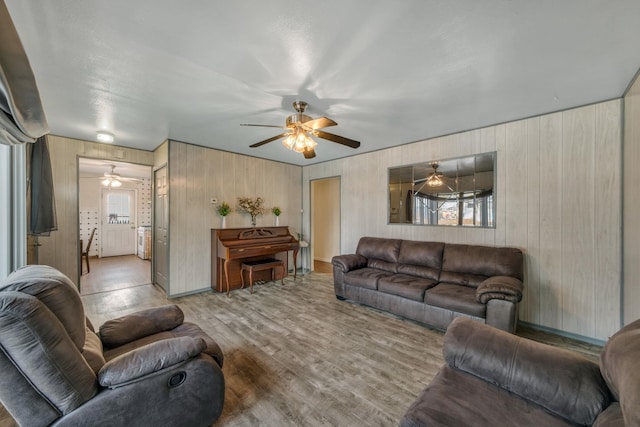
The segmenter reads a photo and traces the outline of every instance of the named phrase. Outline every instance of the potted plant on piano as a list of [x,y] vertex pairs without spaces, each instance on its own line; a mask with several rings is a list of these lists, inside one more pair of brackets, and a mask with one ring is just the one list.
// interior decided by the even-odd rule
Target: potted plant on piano
[[238,198],[238,205],[241,210],[247,213],[251,216],[251,224],[254,228],[256,225],[256,220],[257,216],[265,213],[264,202],[264,198],[258,197],[254,200],[250,198],[240,197],[242,198]]
[[272,212],[275,216],[275,226],[279,226],[279,216],[280,216],[282,212],[280,208],[276,206],[272,208]]
[[221,222],[221,228],[226,228],[226,216],[231,212],[231,208],[230,205],[223,201],[219,207],[218,205],[217,212],[221,217],[222,221]]

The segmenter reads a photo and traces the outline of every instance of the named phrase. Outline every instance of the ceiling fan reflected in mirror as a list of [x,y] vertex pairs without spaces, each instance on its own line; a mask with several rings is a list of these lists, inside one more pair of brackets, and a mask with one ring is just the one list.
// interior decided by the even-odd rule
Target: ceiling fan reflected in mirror
[[303,154],[305,158],[310,159],[316,157],[315,148],[318,144],[310,137],[317,137],[356,149],[360,146],[360,142],[337,135],[322,131],[321,129],[326,127],[338,125],[336,122],[326,117],[322,117],[315,119],[303,113],[307,107],[307,103],[302,101],[295,101],[292,106],[298,112],[287,117],[285,126],[253,124],[241,124],[241,126],[270,127],[286,129],[288,131],[251,145],[250,148],[255,148],[279,139],[284,138],[283,145],[289,149]]
[[433,188],[435,187],[439,187],[443,185],[446,178],[443,173],[437,171],[439,166],[439,162],[432,162],[428,164],[434,169],[429,175],[424,178],[414,180],[414,184],[418,183],[423,182],[428,186]]
[[104,173],[104,179],[100,182],[103,186],[111,188],[117,188],[122,186],[122,182],[125,181],[141,182],[143,180],[138,178],[134,178],[122,177],[121,175],[114,172],[116,165],[110,165],[111,171]]

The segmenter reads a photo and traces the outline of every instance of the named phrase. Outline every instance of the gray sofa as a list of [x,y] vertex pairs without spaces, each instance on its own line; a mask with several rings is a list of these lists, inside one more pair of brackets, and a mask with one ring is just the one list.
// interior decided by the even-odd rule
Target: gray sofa
[[609,427],[640,426],[640,319],[626,326],[609,339],[601,354],[599,365],[573,352],[528,340],[461,317],[452,322],[445,335],[443,352],[446,363],[406,412],[400,423],[400,427],[471,426],[477,427],[492,426],[588,426]]
[[45,426],[209,426],[221,415],[224,399],[223,355],[218,345],[195,324],[184,322],[184,316],[179,307],[172,305],[146,310],[106,322],[97,333],[85,315],[81,298],[74,284],[62,273],[48,266],[29,266],[13,272],[0,286],[0,369],[2,376],[0,387],[0,401],[19,424],[32,427]]
[[518,319],[518,303],[522,300],[523,282],[523,253],[517,248],[480,246],[369,237],[363,237],[359,241],[355,254],[336,256],[332,258],[335,293],[338,299],[348,299],[445,330],[453,319],[460,316],[470,317],[509,332],[515,332]]

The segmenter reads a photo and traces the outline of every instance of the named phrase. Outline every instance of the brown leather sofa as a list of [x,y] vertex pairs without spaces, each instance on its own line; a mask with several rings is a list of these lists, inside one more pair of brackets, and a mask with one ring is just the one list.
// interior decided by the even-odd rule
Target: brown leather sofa
[[54,268],[44,266],[29,266],[13,272],[0,286],[0,369],[2,376],[0,387],[0,401],[19,424],[26,426],[209,426],[221,415],[224,399],[223,354],[219,346],[195,324],[186,322],[180,308],[175,305],[153,308],[108,321],[96,333],[85,315],[81,297],[72,281]]
[[348,299],[445,330],[453,319],[460,316],[469,317],[510,332],[515,332],[518,318],[518,304],[521,300],[523,287],[523,253],[517,248],[480,246],[369,237],[361,237],[355,254],[336,256],[332,258],[335,293],[338,299]]
[[473,426],[541,426],[550,427],[561,426],[640,427],[640,320],[631,323],[612,336],[601,353],[599,365],[573,352],[528,340],[461,317],[452,322],[445,335],[443,352],[446,363],[409,408],[400,422],[400,427]]

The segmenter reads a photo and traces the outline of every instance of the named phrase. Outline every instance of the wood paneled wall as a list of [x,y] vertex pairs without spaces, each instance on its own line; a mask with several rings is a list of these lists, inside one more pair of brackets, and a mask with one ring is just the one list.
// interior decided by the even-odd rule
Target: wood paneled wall
[[[304,167],[303,172],[304,229],[309,230],[309,180],[340,175],[342,184],[341,253],[353,253],[361,236],[397,237],[406,239],[520,247],[525,253],[525,293],[521,306],[520,319],[526,322],[603,341],[620,327],[621,251],[621,182],[621,99],[438,138]],[[497,150],[497,225],[495,229],[478,229],[388,224],[386,215],[388,211],[387,168],[414,163],[455,157]]]
[[274,206],[281,207],[280,226],[288,226],[293,234],[300,231],[301,218],[300,209],[302,196],[301,185],[301,167],[173,141],[169,141],[168,153],[169,169],[169,196],[170,212],[169,229],[170,276],[169,295],[173,296],[196,292],[210,287],[210,229],[220,227],[221,221],[215,210],[216,206],[210,203],[211,198],[217,198],[220,203],[227,202],[234,210],[227,218],[227,227],[250,227],[250,216],[237,211],[237,197],[262,197],[269,211],[257,218],[257,226],[271,226],[275,225],[275,218],[270,209]]
[[624,324],[628,324],[635,320],[640,318],[640,191],[639,186],[640,178],[640,79],[637,77],[624,98],[624,211],[623,215],[624,233],[624,257],[623,261],[624,269],[623,292]]
[[107,144],[103,144],[50,135],[47,137],[51,158],[57,216],[58,230],[51,233],[50,237],[39,237],[39,263],[53,266],[72,279],[76,284],[79,280],[79,223],[78,188],[78,156],[83,157],[128,162],[153,166],[153,152],[131,149]]

